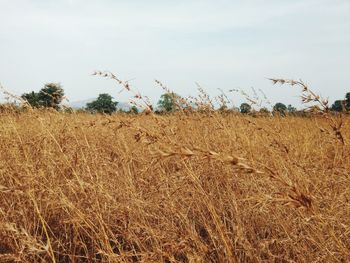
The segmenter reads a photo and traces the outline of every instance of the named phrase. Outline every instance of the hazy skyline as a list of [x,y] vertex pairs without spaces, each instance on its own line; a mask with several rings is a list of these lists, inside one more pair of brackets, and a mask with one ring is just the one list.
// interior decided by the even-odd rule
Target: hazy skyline
[[[128,93],[118,94],[120,88],[112,81],[90,76],[94,70],[110,70],[123,80],[133,79],[130,83],[143,94],[149,96],[155,104],[162,92],[153,79],[159,79],[171,89],[184,96],[197,94],[195,82],[199,83],[211,94],[219,94],[218,88],[225,90],[239,88],[250,92],[250,88],[262,89],[273,102],[298,104],[300,91],[289,87],[274,86],[265,78],[276,77],[303,79],[313,89],[333,101],[344,97],[345,93],[350,91],[349,69],[350,65],[350,1],[338,0],[232,1],[167,1],[57,0],[0,0],[0,82],[8,89],[17,94],[41,89],[46,82],[61,82],[70,101],[82,100],[95,97],[100,93],[109,93],[120,101],[127,101]],[[241,100],[233,98],[237,105]]]

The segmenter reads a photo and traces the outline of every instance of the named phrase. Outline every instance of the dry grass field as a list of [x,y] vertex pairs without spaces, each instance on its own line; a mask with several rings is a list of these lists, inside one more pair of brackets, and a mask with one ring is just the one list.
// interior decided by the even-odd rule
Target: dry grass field
[[334,135],[327,119],[320,117],[254,117],[230,114],[209,114],[137,115],[117,114],[110,116],[83,114],[67,114],[50,111],[31,110],[25,113],[4,113],[0,117],[0,262],[350,262],[350,119],[345,116],[342,131],[345,145]]

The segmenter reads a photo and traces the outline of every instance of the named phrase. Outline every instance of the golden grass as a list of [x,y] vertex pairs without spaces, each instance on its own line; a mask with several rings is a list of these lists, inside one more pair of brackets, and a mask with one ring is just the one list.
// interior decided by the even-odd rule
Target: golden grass
[[350,118],[344,118],[342,132],[345,144],[341,143],[329,129],[328,121],[321,117],[302,118],[254,117],[214,113],[208,116],[199,114],[159,116],[153,115],[112,115],[66,114],[47,111],[34,110],[19,114],[8,113],[0,115],[0,261],[9,262],[256,262],[350,262]]

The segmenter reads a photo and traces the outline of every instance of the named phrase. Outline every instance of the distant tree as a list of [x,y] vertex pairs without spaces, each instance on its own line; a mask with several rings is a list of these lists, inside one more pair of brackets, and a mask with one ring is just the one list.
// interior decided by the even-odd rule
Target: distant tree
[[64,96],[64,91],[62,87],[59,83],[47,83],[49,84],[45,84],[44,88],[42,88],[38,94],[39,98],[40,104],[45,107],[49,107],[57,109],[59,109],[59,105],[62,101]]
[[218,110],[220,112],[224,112],[228,111],[228,107],[225,105],[221,105]]
[[166,93],[161,95],[160,99],[157,104],[160,111],[167,112],[172,112],[176,110],[176,104],[178,100],[180,97],[178,94],[174,93]]
[[86,110],[93,112],[102,113],[111,114],[117,110],[117,106],[118,102],[114,102],[112,96],[108,94],[104,93],[103,94],[99,94],[98,98],[90,103],[87,103]]
[[239,113],[240,112],[240,108],[235,106],[234,106],[229,110],[232,112]]
[[339,112],[346,111],[350,111],[350,92],[347,92],[345,96],[345,100],[336,100],[332,105],[331,110]]
[[270,112],[268,109],[269,108],[263,107],[258,111],[261,113],[262,113],[266,114]]
[[346,108],[346,101],[342,100],[336,100],[333,104],[331,108],[334,111],[341,112],[345,110]]
[[287,106],[287,111],[290,113],[294,113],[298,110],[290,104]]
[[71,107],[64,107],[63,110],[64,113],[66,113],[70,114],[75,112],[75,110]]
[[250,113],[252,108],[251,105],[250,105],[247,103],[242,103],[240,106],[240,112],[244,114]]
[[282,114],[285,114],[287,110],[287,106],[285,104],[281,103],[276,103],[274,107],[273,106],[273,111],[276,112],[278,112]]
[[130,112],[131,113],[138,114],[139,110],[138,109],[134,104],[130,109],[129,113]]
[[41,106],[40,100],[39,93],[37,93],[33,91],[29,93],[24,93],[21,97],[28,102],[30,106],[37,108]]
[[347,92],[345,96],[346,100],[350,100],[350,92]]
[[47,83],[38,93],[33,91],[29,93],[24,93],[21,97],[27,101],[32,107],[48,107],[52,108],[59,109],[59,105],[62,101],[64,96],[64,91],[62,87],[59,83]]
[[347,106],[348,110],[350,110],[350,92],[346,93],[346,94],[345,98],[346,96]]

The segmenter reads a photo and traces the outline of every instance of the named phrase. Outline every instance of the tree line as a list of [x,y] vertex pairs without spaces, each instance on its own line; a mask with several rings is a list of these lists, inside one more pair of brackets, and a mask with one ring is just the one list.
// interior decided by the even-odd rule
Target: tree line
[[[23,93],[20,97],[27,102],[31,107],[38,108],[52,108],[57,110],[61,109],[61,104],[64,98],[64,91],[60,83],[48,83],[38,92]],[[87,103],[85,108],[82,110],[93,113],[100,113],[111,114],[117,111],[118,102],[113,100],[112,96],[106,93],[101,93],[94,101]],[[165,113],[175,112],[180,107],[185,108],[186,105],[179,105],[179,101],[181,101],[181,96],[175,93],[168,93],[161,94],[161,96],[157,104],[157,108],[156,112]],[[331,110],[337,112],[350,111],[350,92],[347,92],[344,100],[336,100],[332,105]],[[280,102],[278,102],[273,106],[272,111],[283,115],[287,113],[294,113],[298,111],[293,105],[286,105]],[[254,111],[251,104],[245,102],[241,104],[239,108],[229,109],[244,114],[248,114]],[[134,104],[128,112],[134,113],[138,113],[138,109]],[[265,113],[270,113],[269,109],[263,106],[258,112]],[[223,106],[218,110],[223,110]],[[226,107],[225,110],[229,110]]]
[[341,112],[346,111],[350,111],[350,92],[348,92],[347,94],[346,92],[345,99],[343,100],[336,100],[332,106],[332,110],[334,111]]

